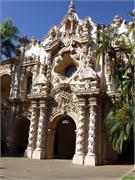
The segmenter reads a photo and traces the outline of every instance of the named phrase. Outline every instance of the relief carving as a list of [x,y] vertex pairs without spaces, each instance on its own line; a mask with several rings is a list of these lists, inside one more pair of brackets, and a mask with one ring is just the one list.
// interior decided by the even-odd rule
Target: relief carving
[[76,113],[77,109],[77,98],[74,94],[63,91],[61,92],[55,96],[55,101],[57,102],[53,103],[53,111],[51,112],[59,111],[64,112],[68,111],[67,112],[71,111],[75,111]]

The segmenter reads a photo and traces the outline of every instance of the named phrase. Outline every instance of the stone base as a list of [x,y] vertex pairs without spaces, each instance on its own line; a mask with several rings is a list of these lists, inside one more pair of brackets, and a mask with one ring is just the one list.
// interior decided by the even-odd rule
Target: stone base
[[35,152],[34,150],[32,158],[35,159],[44,159],[45,157],[45,151],[40,149],[35,149]]
[[77,155],[75,154],[72,161],[73,164],[78,164],[83,165],[84,163],[84,154],[80,155]]
[[94,166],[98,165],[97,157],[94,155],[87,155],[85,156],[85,160],[84,164],[87,165]]
[[34,150],[32,149],[26,149],[24,155],[24,157],[31,158],[32,158],[32,155]]

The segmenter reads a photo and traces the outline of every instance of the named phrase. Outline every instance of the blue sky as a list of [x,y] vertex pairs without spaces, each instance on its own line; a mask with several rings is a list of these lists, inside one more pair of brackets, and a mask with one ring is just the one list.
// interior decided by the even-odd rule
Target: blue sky
[[[32,36],[36,37],[40,40],[42,40],[49,30],[53,25],[59,25],[60,22],[65,14],[67,13],[70,1],[71,0],[59,0],[61,1],[55,0],[51,1],[43,0],[34,1],[30,0],[19,1],[19,0],[14,1],[12,0],[0,0],[1,2],[1,20],[5,18],[11,18],[13,19],[13,23],[19,28],[21,36],[22,35],[27,35],[30,40]],[[114,17],[116,15],[120,15],[120,16],[128,21],[132,20],[128,14],[130,12],[131,12],[134,7],[134,0],[121,0],[119,1],[115,0],[113,1],[109,0],[90,1],[92,0],[87,1],[81,0],[79,1],[75,0],[75,8],[77,13],[82,20],[85,16],[90,16],[94,22],[98,23],[109,24]]]

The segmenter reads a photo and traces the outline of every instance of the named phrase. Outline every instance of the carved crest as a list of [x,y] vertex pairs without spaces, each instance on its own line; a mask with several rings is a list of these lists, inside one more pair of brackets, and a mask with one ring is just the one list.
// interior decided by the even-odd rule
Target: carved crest
[[76,101],[77,103],[77,98],[74,94],[64,91],[60,92],[60,93],[56,95],[56,101],[58,105],[57,108],[58,111],[64,111],[62,112],[69,111],[76,111],[77,109],[77,105]]

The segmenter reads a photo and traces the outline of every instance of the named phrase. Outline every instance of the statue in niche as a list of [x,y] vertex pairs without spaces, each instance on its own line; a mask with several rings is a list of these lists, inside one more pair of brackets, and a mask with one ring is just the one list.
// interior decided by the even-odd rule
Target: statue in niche
[[119,43],[123,41],[123,40],[128,44],[129,44],[129,40],[126,34],[123,33],[126,33],[128,31],[127,22],[118,16],[115,16],[111,24],[111,26],[115,28],[116,32],[121,36],[119,37],[117,37],[114,41],[113,39],[112,45],[115,46],[119,46]]
[[27,45],[25,49],[26,49],[25,54],[26,59],[33,60],[37,60],[35,59],[39,60],[40,52],[41,47],[40,46],[40,42],[33,36],[31,40],[31,43]]
[[46,62],[47,64],[46,57],[44,57],[44,61],[40,64],[40,68],[39,73],[35,78],[33,83],[34,85],[34,86],[46,84],[47,81],[46,76],[47,65]]
[[82,32],[81,36],[84,37],[88,37],[90,33],[90,32],[92,29],[91,22],[90,18],[87,18],[83,20],[82,25]]
[[85,68],[89,67],[94,68],[93,54],[93,50],[92,52],[91,47],[88,48],[88,53],[84,58],[84,68]]
[[92,79],[95,79],[97,77],[97,73],[94,71],[92,66],[93,66],[92,62],[91,61],[86,59],[85,69],[84,67],[81,73],[82,79],[90,79],[88,78]]
[[33,35],[31,42],[33,46],[35,46],[37,42],[37,40]]
[[94,89],[98,88],[99,84],[99,77],[94,69],[93,52],[92,54],[91,48],[91,46],[88,51],[88,54],[84,57],[83,58],[84,63],[80,72],[80,82],[78,83],[78,87],[80,87],[82,89]]
[[40,68],[40,72],[34,80],[33,84],[35,85],[44,84],[45,84],[47,80],[45,75],[44,70],[45,66],[42,64]]
[[58,35],[58,30],[56,26],[55,26],[50,29],[48,37],[46,38],[45,39],[43,43],[43,46],[49,45],[50,44],[55,40]]
[[116,27],[120,27],[122,23],[123,20],[119,17],[121,16],[116,15],[111,23],[111,26]]

